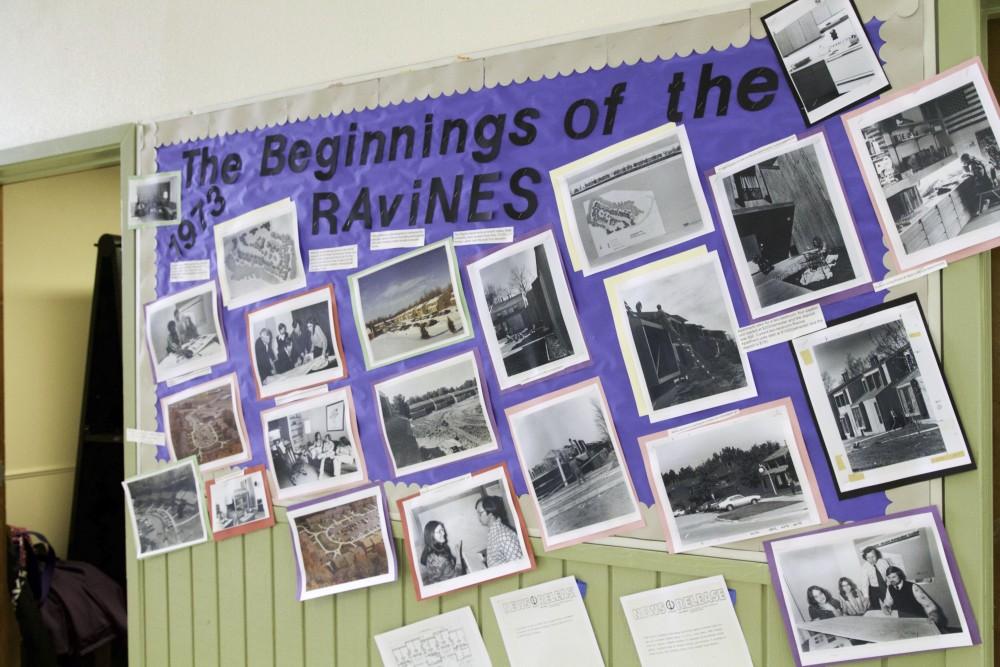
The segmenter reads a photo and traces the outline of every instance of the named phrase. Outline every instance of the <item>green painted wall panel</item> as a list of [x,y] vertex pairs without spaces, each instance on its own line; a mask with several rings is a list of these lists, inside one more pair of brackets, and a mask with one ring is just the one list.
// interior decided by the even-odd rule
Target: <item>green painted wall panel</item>
[[657,588],[657,576],[655,572],[626,568],[611,568],[610,575],[611,619],[610,662],[615,665],[636,666],[640,663],[629,631],[627,621],[619,599],[623,596]]
[[244,553],[246,628],[247,650],[247,667],[275,667],[275,656],[273,636],[274,626],[273,574],[272,553],[272,531],[257,531],[246,535],[243,539]]
[[243,537],[234,537],[218,543],[217,554],[217,575],[218,585],[220,665],[227,667],[231,665],[245,665],[247,652],[246,641],[245,589],[246,581],[244,566]]
[[167,583],[169,588],[168,615],[170,631],[168,636],[171,667],[193,667],[193,642],[192,557],[191,550],[181,550],[167,554]]
[[272,562],[274,570],[272,580],[274,607],[274,632],[273,641],[275,654],[281,658],[281,664],[298,665],[304,664],[304,605],[297,601],[296,581],[290,531],[288,524],[280,524],[271,531],[272,539]]
[[335,599],[330,596],[304,601],[305,613],[305,667],[330,667],[336,664],[334,640],[335,634]]
[[212,667],[219,664],[219,650],[217,556],[215,543],[209,542],[191,548],[192,563],[192,615],[194,641],[193,650],[195,667]]

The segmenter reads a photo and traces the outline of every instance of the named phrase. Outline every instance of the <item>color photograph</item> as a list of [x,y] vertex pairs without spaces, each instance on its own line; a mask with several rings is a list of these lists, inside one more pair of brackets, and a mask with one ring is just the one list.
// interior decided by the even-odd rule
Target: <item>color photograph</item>
[[751,316],[756,319],[832,296],[871,282],[869,271],[851,214],[824,135],[816,134],[805,138],[779,142],[720,166],[710,180],[728,245]]
[[974,468],[974,464],[916,297],[908,297],[829,322],[827,328],[791,341],[841,498]]
[[635,136],[554,170],[550,174],[564,233],[574,268],[588,275],[613,268],[712,231],[713,225],[702,190],[685,127],[671,124]]
[[447,239],[404,254],[351,275],[349,279],[355,322],[364,354],[366,366],[369,370],[469,339],[473,335],[451,240]]
[[223,222],[214,224],[214,236],[218,277],[225,306],[232,309],[255,303],[305,287],[306,281],[299,245],[297,210],[291,199],[283,199]]
[[145,333],[155,378],[159,382],[182,377],[224,362],[228,359],[218,315],[218,303],[215,282],[208,282],[164,297],[145,305]]
[[758,538],[794,529],[816,526],[827,518],[790,400],[784,399],[739,412],[734,416],[687,428],[683,427],[639,438],[671,552],[680,552]]
[[480,375],[478,356],[472,351],[396,376],[373,385],[379,407],[380,426],[395,475],[401,476],[436,467],[496,450],[498,446],[493,420]]
[[738,343],[737,333],[739,328],[717,252],[700,254],[691,253],[646,265],[605,280],[619,341],[630,377],[640,415],[648,415],[652,422],[667,420],[756,396],[756,388],[746,353]]
[[929,507],[772,541],[765,543],[772,576],[793,653],[799,665],[823,665],[979,644],[980,638],[937,508]]
[[590,358],[561,262],[555,238],[551,229],[506,247],[468,265],[469,282],[489,351],[501,390],[540,379],[587,362]]
[[275,497],[282,500],[332,491],[365,481],[366,473],[357,427],[351,392],[348,387],[318,396],[284,404],[261,412],[262,429],[267,443],[266,453]]
[[246,315],[250,356],[259,398],[266,398],[296,390],[329,383],[342,379],[347,376],[336,315],[335,299],[332,286],[328,285],[250,312]]
[[297,569],[298,600],[302,601],[395,581],[397,577],[396,561],[383,492],[381,486],[373,486],[345,494],[317,500],[290,507],[287,512]]
[[520,464],[541,521],[542,539],[547,551],[590,539],[644,527],[637,497],[621,452],[621,447],[600,381],[595,378],[507,409],[506,413]]
[[898,93],[843,116],[844,124],[898,270],[907,270],[941,260],[952,261],[995,247],[1000,243],[1000,183],[997,172],[1000,162],[1000,148],[997,137],[1000,126],[1000,112],[979,60],[972,60]]
[[160,402],[166,441],[172,460],[179,460],[191,456],[195,456],[203,472],[230,466],[247,461],[252,457],[244,424],[236,374],[229,374],[164,397]]

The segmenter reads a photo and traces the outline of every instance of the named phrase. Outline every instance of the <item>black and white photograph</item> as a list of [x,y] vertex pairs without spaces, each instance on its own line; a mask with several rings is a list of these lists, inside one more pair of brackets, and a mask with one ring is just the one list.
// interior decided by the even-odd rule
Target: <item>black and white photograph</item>
[[936,508],[929,507],[766,542],[764,546],[793,654],[799,666],[822,665],[973,645],[981,641],[944,527]]
[[784,399],[741,411],[736,415],[688,428],[683,427],[639,439],[652,488],[657,498],[669,548],[675,553],[769,536],[794,529],[816,526],[827,517],[790,400]]
[[146,340],[156,381],[160,382],[181,377],[207,369],[228,359],[218,315],[218,303],[215,282],[208,282],[165,297],[145,305],[145,324]]
[[286,198],[215,225],[214,236],[217,270],[224,305],[231,310],[306,287],[306,279],[300,250],[297,211],[293,200]]
[[292,540],[297,569],[298,600],[303,601],[395,581],[397,577],[396,556],[382,487],[377,485],[335,496],[323,498],[288,508],[287,516],[292,532]]
[[670,419],[756,396],[756,387],[746,353],[738,342],[738,324],[717,252],[689,252],[649,264],[604,280],[620,345],[629,374],[639,413],[654,422]]
[[270,495],[265,476],[265,466],[258,465],[220,476],[206,482],[206,493],[213,539],[217,541],[269,527],[274,525],[275,521]]
[[404,254],[351,275],[349,279],[354,318],[364,355],[366,367],[370,370],[472,338],[471,324],[459,275],[452,240],[448,238]]
[[506,412],[517,455],[539,517],[543,543],[546,551],[645,526],[636,494],[623,457],[620,444],[600,380],[595,378],[510,407]]
[[160,402],[166,442],[172,460],[179,460],[191,456],[195,456],[203,473],[248,461],[251,457],[243,416],[236,374],[229,374],[163,397]]
[[334,292],[332,286],[328,285],[247,313],[246,317],[251,367],[257,387],[258,398],[267,398],[292,391],[325,384],[345,378],[347,374],[339,332]]
[[404,536],[417,599],[421,600],[534,568],[534,558],[506,467],[502,464],[464,477],[450,480],[398,501],[404,528]]
[[953,261],[997,246],[1000,241],[1000,147],[997,142],[1000,119],[996,101],[979,60],[973,60],[951,69],[906,90],[844,116],[847,133],[898,270],[908,270],[941,260]]
[[877,54],[866,32],[859,13],[852,0],[795,0],[762,17],[762,22],[775,49],[807,125],[812,125],[858,103],[888,90],[890,85]]
[[282,500],[336,490],[365,481],[367,477],[363,456],[360,446],[352,396],[349,387],[306,399],[288,403],[261,412],[262,429],[267,443],[266,453],[275,497]]
[[713,226],[684,126],[669,124],[627,139],[550,172],[562,226],[574,268],[586,275],[601,272],[681,243],[712,231]]
[[152,472],[133,477],[122,482],[132,527],[138,559],[142,559],[206,542],[209,534],[206,526],[201,483],[196,461],[190,458]]
[[974,464],[916,297],[908,297],[828,323],[827,328],[791,341],[840,496],[844,498],[973,468]]
[[179,224],[182,218],[181,203],[181,171],[170,171],[144,176],[129,177],[128,185],[127,222],[129,229],[141,226],[155,226]]
[[710,179],[725,235],[751,316],[756,319],[853,289],[870,282],[870,274],[850,211],[824,134],[820,133],[805,138],[783,141],[722,165]]
[[587,362],[590,358],[560,258],[555,238],[551,229],[500,249],[467,266],[470,286],[500,388],[506,389],[540,379]]
[[498,446],[495,428],[481,377],[478,358],[473,350],[442,361],[395,376],[373,385],[379,408],[380,427],[395,477],[402,476],[436,467],[496,450]]

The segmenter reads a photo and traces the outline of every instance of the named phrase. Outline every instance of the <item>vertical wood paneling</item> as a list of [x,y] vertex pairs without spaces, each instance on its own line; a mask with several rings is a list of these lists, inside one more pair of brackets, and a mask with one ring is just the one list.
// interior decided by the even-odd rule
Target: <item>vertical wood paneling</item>
[[219,636],[217,560],[216,544],[212,541],[193,547],[191,554],[192,560],[192,614],[194,645],[194,659],[195,667],[213,667],[220,664],[219,655]]
[[144,561],[143,567],[144,571],[143,584],[144,582],[145,659],[138,663],[146,667],[166,667],[170,661],[168,638],[170,628],[168,610],[169,592],[165,557],[154,557]]
[[494,667],[505,667],[509,662],[490,599],[494,596],[513,591],[520,587],[518,577],[512,576],[486,583],[479,587],[481,614],[477,615],[482,631],[483,639],[491,657]]
[[304,665],[304,607],[297,599],[295,564],[289,524],[280,522],[271,530],[272,542],[273,589],[274,601],[274,649],[280,665]]
[[763,665],[763,634],[757,628],[762,623],[761,614],[764,603],[762,597],[767,592],[766,588],[757,584],[726,580],[727,587],[736,591],[736,601],[735,610],[745,637],[751,658],[756,665]]
[[765,664],[769,667],[792,667],[794,663],[788,638],[773,588],[767,587],[764,597],[766,612],[763,616],[765,626],[761,629],[756,623],[744,626],[744,634],[764,631],[764,638]]
[[[134,534],[130,526],[125,529],[126,536],[125,541],[126,557],[127,603],[128,660],[130,665],[136,665],[145,664],[144,650],[146,645],[145,636],[145,600],[144,565],[135,557],[136,549]],[[134,469],[126,468],[129,473],[134,473]],[[128,456],[125,463],[128,467]]]
[[416,595],[408,561],[408,555],[403,548],[400,552],[400,565],[403,578],[403,616],[405,625],[437,615],[440,611],[440,597],[421,601],[417,601]]
[[350,665],[363,665],[368,664],[369,660],[368,652],[369,648],[368,605],[368,591],[364,589],[347,592],[336,596],[336,639],[335,643],[337,659],[337,665],[343,666]]
[[335,630],[335,601],[332,595],[304,602],[305,622],[305,667],[330,667],[335,665],[335,648],[334,644]]
[[235,537],[217,543],[219,622],[220,666],[225,667],[245,666],[246,662],[245,587],[246,578],[244,568],[243,537]]
[[[369,589],[369,605],[368,614],[369,636],[369,665],[382,665],[374,639],[375,635],[403,625],[403,613],[404,581],[401,568],[400,575],[396,581]],[[399,568],[403,566],[402,559],[404,551],[402,540],[396,540],[396,551]]]
[[166,556],[167,562],[167,577],[169,598],[167,602],[169,623],[169,631],[167,635],[170,647],[170,667],[193,667],[193,659],[192,576],[191,549],[186,549],[170,553]]
[[520,575],[521,587],[527,587],[559,578],[563,576],[563,561],[561,559],[549,557],[536,557],[536,567],[531,571]]
[[565,568],[566,575],[572,575],[585,582],[587,587],[584,601],[605,663],[609,661],[611,638],[611,612],[610,567],[596,564],[567,561]]
[[245,591],[246,595],[245,606],[247,642],[247,667],[275,667],[275,659],[273,635],[274,630],[273,578],[271,531],[266,529],[253,532],[244,536],[244,569],[246,577]]
[[639,665],[639,660],[620,601],[623,596],[656,588],[657,581],[656,572],[626,568],[612,568],[610,593],[611,617],[610,663],[619,666],[628,666]]

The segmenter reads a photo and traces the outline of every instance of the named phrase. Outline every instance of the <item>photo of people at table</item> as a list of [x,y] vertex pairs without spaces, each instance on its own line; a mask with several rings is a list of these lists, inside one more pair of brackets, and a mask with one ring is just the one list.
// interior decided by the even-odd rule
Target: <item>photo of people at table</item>
[[249,319],[253,365],[261,398],[340,379],[345,375],[340,358],[332,305],[332,293],[327,286],[251,313]]
[[930,527],[900,525],[898,529],[831,543],[818,544],[779,556],[786,602],[789,602],[790,621],[798,632],[799,647],[803,653],[858,647],[873,644],[933,639],[964,632],[964,627],[957,596],[938,547],[938,538]]

